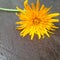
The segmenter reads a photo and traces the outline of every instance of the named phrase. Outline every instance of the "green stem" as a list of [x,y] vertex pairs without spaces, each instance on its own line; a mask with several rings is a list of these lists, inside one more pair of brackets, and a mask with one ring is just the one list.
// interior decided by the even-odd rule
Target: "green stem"
[[4,8],[0,8],[1,11],[5,11],[12,12],[20,12],[18,10],[14,9],[10,9]]

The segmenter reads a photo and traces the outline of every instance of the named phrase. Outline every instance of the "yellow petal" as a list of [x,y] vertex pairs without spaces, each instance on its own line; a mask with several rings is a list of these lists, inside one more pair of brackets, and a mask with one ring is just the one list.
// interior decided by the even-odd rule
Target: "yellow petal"
[[52,18],[60,15],[60,13],[53,13],[51,14],[50,14],[46,17],[51,18]]
[[34,3],[31,3],[32,9],[35,10],[35,6]]
[[19,16],[20,19],[25,21],[28,20],[29,20],[29,18],[26,14],[22,14],[22,12]]
[[36,11],[38,11],[40,6],[38,5],[40,5],[39,0],[37,0],[36,5]]
[[59,19],[50,19],[50,22],[59,22]]
[[40,11],[44,9],[45,7],[45,5],[43,3],[40,9]]
[[27,11],[31,11],[31,9],[28,3],[28,0],[25,0],[24,5],[24,6]]
[[54,28],[58,29],[60,27],[54,26],[51,27]]
[[41,11],[43,11],[42,14],[47,14],[48,12],[51,8],[50,6],[50,8],[46,8]]
[[34,35],[35,31],[35,27],[33,25],[30,30],[31,40],[33,40]]
[[25,11],[21,9],[17,6],[16,5],[16,9],[20,12],[25,13]]
[[16,29],[19,30],[23,29],[25,27],[17,26]]
[[35,34],[37,34],[39,39],[41,38],[41,35],[39,26],[34,27],[36,28],[36,30]]
[[36,35],[37,33],[39,40],[41,38],[41,34],[38,30],[37,32]]
[[24,33],[22,30],[21,35],[23,35],[24,38],[30,31],[28,31],[29,29],[29,27],[28,27],[24,29]]
[[29,22],[27,21],[18,21],[20,22],[16,22],[16,24],[27,24]]

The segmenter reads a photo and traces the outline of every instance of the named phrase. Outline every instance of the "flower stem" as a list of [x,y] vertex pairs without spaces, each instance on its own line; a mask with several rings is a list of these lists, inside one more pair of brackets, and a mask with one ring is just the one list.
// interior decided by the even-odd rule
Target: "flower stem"
[[13,12],[20,12],[18,10],[14,9],[10,9],[4,8],[0,8],[0,11],[4,11]]

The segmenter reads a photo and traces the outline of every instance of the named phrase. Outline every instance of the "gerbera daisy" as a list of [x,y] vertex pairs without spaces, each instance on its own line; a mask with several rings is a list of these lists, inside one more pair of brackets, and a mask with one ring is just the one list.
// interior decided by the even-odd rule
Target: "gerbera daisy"
[[18,7],[16,7],[19,12],[19,13],[16,14],[19,18],[21,20],[15,23],[20,25],[18,27],[17,25],[17,30],[22,30],[20,34],[20,36],[24,36],[23,37],[27,35],[28,33],[31,37],[31,39],[32,41],[35,34],[38,35],[39,40],[41,37],[44,38],[46,34],[48,37],[50,37],[49,33],[53,33],[51,32],[53,31],[57,28],[59,28],[53,24],[55,23],[53,22],[59,22],[59,19],[53,18],[60,15],[60,13],[48,13],[51,8],[48,8],[44,6],[46,5],[42,4],[41,8],[40,5],[39,0],[37,0],[36,5],[35,7],[34,3],[31,3],[31,7],[29,6],[28,1],[29,0],[25,0],[24,3],[24,9],[23,10]]

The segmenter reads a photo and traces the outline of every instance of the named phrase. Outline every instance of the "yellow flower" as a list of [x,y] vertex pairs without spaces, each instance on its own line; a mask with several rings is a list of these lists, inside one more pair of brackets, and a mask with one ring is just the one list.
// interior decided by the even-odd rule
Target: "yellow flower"
[[21,20],[15,23],[20,25],[16,27],[18,31],[19,30],[22,30],[20,34],[20,36],[24,36],[23,37],[27,35],[28,33],[31,37],[31,39],[32,41],[35,34],[38,35],[39,40],[40,38],[44,38],[46,34],[49,38],[50,37],[49,33],[53,33],[51,32],[53,31],[57,28],[59,28],[53,24],[55,23],[53,22],[59,22],[59,19],[53,18],[60,15],[60,13],[48,13],[51,8],[48,8],[44,6],[46,5],[42,4],[41,8],[40,5],[39,0],[37,0],[36,5],[35,7],[34,3],[31,3],[31,7],[29,6],[28,1],[29,0],[25,0],[24,5],[24,9],[23,10],[18,7],[16,7],[19,12],[19,13],[16,14],[19,18]]

